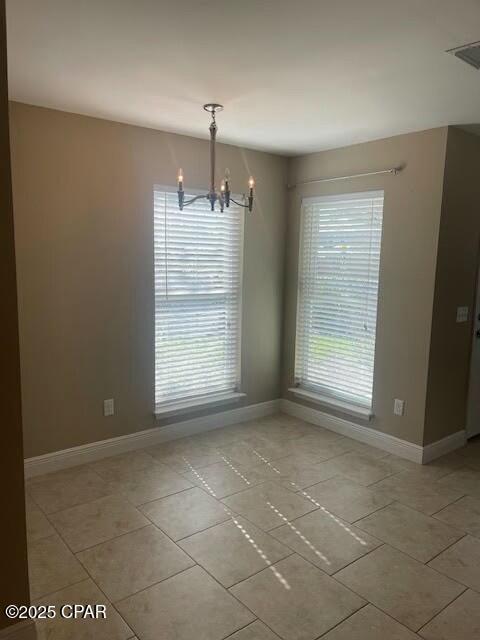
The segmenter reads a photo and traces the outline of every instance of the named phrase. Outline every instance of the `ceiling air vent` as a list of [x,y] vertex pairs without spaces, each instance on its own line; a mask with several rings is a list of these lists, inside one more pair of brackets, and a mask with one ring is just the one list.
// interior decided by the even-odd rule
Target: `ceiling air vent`
[[453,54],[457,57],[476,69],[480,69],[480,41],[469,44],[446,51]]

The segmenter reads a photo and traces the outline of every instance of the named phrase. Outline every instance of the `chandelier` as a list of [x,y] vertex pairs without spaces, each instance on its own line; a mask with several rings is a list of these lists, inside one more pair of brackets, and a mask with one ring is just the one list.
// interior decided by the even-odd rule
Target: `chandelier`
[[183,186],[184,178],[182,169],[179,169],[178,178],[178,204],[180,210],[200,199],[207,199],[210,203],[211,211],[214,211],[216,202],[218,202],[221,212],[233,202],[238,206],[248,209],[251,213],[253,207],[254,191],[255,180],[251,175],[248,182],[249,192],[246,204],[238,202],[231,196],[230,185],[230,173],[228,169],[225,170],[225,176],[221,183],[220,192],[217,192],[215,185],[216,155],[216,136],[217,132],[216,117],[216,113],[223,110],[223,106],[219,104],[210,103],[203,106],[204,110],[210,113],[212,120],[209,128],[210,134],[210,188],[207,194],[193,197],[189,199],[185,199],[185,194]]

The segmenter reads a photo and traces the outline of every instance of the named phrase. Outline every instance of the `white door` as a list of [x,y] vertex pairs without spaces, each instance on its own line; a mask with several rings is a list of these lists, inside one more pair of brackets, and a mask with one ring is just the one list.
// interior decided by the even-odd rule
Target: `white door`
[[477,288],[475,310],[473,325],[472,351],[471,358],[469,387],[467,405],[467,439],[480,434],[480,271],[477,283]]

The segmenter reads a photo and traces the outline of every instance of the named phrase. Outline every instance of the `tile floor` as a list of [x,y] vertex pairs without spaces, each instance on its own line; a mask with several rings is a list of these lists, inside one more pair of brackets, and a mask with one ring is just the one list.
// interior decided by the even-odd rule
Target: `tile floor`
[[415,640],[462,640],[480,638],[480,444],[476,442],[427,466],[418,465],[282,414],[217,430],[29,480],[26,485],[31,589],[33,603],[57,604],[72,603],[107,604],[107,620],[48,620],[23,630],[8,637],[12,640],[34,638],[53,640],[225,640]]

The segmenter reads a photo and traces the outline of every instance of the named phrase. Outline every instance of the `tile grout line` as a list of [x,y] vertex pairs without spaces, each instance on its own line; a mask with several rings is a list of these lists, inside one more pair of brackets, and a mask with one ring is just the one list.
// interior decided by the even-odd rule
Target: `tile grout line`
[[[123,532],[110,538],[106,539],[84,548],[75,551],[70,547],[66,541],[65,542],[75,557],[76,557],[80,554],[91,550],[102,545],[107,544],[134,533],[155,525],[150,521],[149,522],[129,531]],[[80,562],[82,561],[78,558],[77,558]]]
[[223,636],[221,640],[227,640],[236,634],[242,631],[247,628],[251,625],[258,621],[264,623],[257,616],[256,619],[248,623],[240,628],[233,631],[233,632],[228,634],[227,636]]
[[96,585],[99,590],[105,597],[107,601],[113,608],[117,614],[124,622],[128,628],[129,629],[133,631],[134,635],[133,637],[134,637],[138,636],[136,632],[126,620],[117,608],[114,602],[109,598],[107,596],[103,590],[91,576],[92,583],[93,581],[94,585]]
[[[224,524],[229,521],[229,517],[226,513],[226,519],[219,522],[216,522],[203,528],[188,534],[180,538],[176,539],[171,538],[173,542],[178,545],[178,543],[189,539],[200,533],[204,533],[209,530],[220,525]],[[150,522],[154,525],[167,535],[161,526],[153,521]],[[239,514],[234,514],[237,515]]]
[[373,608],[376,611],[386,616],[390,620],[399,625],[408,632],[412,633],[416,636],[418,632],[414,632],[408,627],[404,624],[396,619],[392,616],[384,611],[379,607],[367,600],[365,604],[356,611],[349,615],[343,620],[314,640],[320,640],[328,635],[332,631],[354,616],[359,612],[369,606]]
[[[396,502],[399,504],[403,504],[397,501],[393,500],[389,503],[376,508],[371,512],[353,521],[351,524],[358,527],[358,523],[367,518],[385,509],[390,506]],[[404,506],[408,506],[406,505],[401,505]],[[420,513],[422,512],[418,512],[416,513]]]
[[360,607],[356,610],[337,623],[332,627],[320,635],[314,640],[320,640],[333,631],[349,619],[351,618],[363,609],[369,606],[373,606],[368,600],[364,599],[365,603]]
[[455,504],[464,498],[468,496],[468,494],[464,494],[452,502],[448,504],[431,514],[430,513],[431,517],[436,517],[440,512],[449,507]]
[[157,502],[166,498],[180,494],[190,490],[194,488],[202,489],[202,487],[198,487],[198,486],[194,484],[190,487],[187,487],[176,492],[155,498],[153,500],[149,500],[146,502],[142,502],[136,505],[134,504],[135,507],[140,510],[139,507],[143,507],[152,503]]
[[[452,604],[468,591],[468,588],[466,588],[463,590],[455,597],[448,603],[444,606],[429,619],[428,619],[426,623],[422,625],[419,629],[417,629],[415,633],[419,634],[419,632],[423,629],[438,616],[444,611]],[[459,585],[462,586],[464,585]]]
[[36,602],[42,600],[55,594],[59,592],[84,582],[90,579],[88,572],[87,575],[78,580],[63,586],[54,590],[38,596],[34,598],[31,598],[32,602]]
[[[132,593],[113,602],[111,600],[113,606],[120,604],[132,598],[137,596],[142,593],[172,578],[175,578],[184,573],[196,567],[204,569],[194,561],[194,565],[185,568],[170,576],[163,578]],[[194,559],[189,556],[192,560]]]
[[400,475],[406,471],[404,468],[403,470],[399,471],[397,471],[381,479],[371,483],[369,485],[365,485],[370,489],[374,488],[385,480],[393,477],[396,476]]
[[272,632],[274,636],[280,637],[266,622],[257,616],[257,614],[252,612],[255,617],[255,620],[253,620],[246,625],[240,629],[238,629],[232,633],[229,633],[227,637],[226,635],[222,640],[227,640],[240,631],[247,628],[248,627],[256,622],[259,622],[264,625]]
[[[230,592],[230,588],[231,589],[252,578],[256,576],[260,573],[270,568],[271,567],[266,565],[248,576],[239,580],[227,587],[222,584],[223,588]],[[292,550],[288,546],[284,545],[289,552],[288,554],[271,564],[273,566],[284,560],[291,557],[293,555],[299,555],[298,553]],[[203,565],[199,565],[204,569]]]
[[339,569],[329,576],[336,580],[338,584],[340,584],[345,587],[351,590],[355,594],[368,602],[373,605],[366,597],[356,592],[353,588],[349,587],[336,578],[337,574],[338,574],[345,569],[360,560],[367,557],[375,551],[385,546],[389,547],[389,545],[384,542],[379,540],[380,544],[376,547],[367,551],[366,553],[359,557],[352,560],[344,566]]
[[[432,566],[431,568],[429,563],[433,561],[434,560],[461,541],[469,535],[466,533],[462,535],[456,540],[444,548],[443,550],[436,554],[426,562],[424,564],[429,567],[429,568],[434,569],[439,573],[446,576]],[[458,583],[461,584],[463,583]]]

